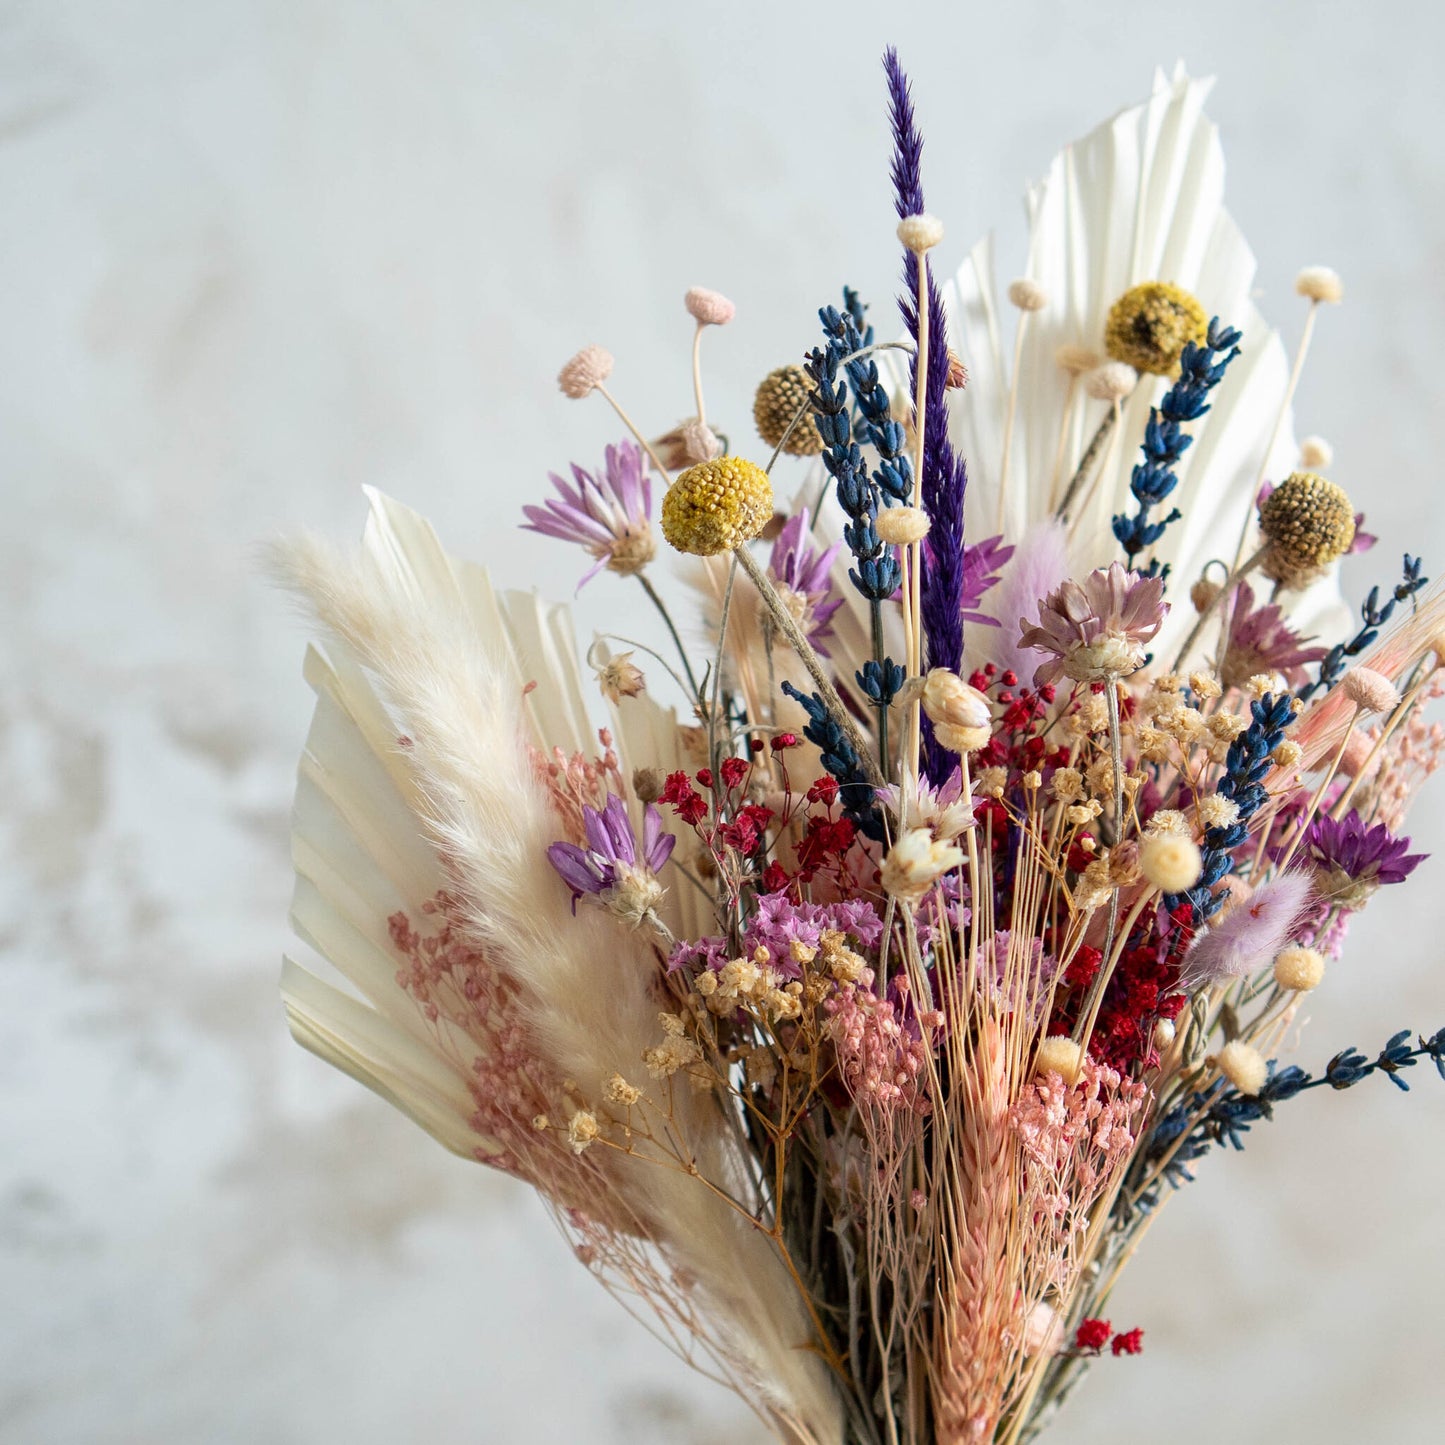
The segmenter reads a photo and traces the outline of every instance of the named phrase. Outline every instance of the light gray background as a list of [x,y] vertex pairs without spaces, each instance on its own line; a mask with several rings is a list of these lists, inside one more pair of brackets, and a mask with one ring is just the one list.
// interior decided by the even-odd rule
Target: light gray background
[[[1301,263],[1338,266],[1349,302],[1326,318],[1301,394],[1300,430],[1324,432],[1383,546],[1345,569],[1350,592],[1391,577],[1404,546],[1445,570],[1440,484],[1445,154],[1437,8],[1423,4],[783,5],[388,3],[334,0],[51,1],[0,6],[0,482],[4,498],[0,808],[6,835],[0,890],[0,1438],[29,1442],[722,1442],[755,1438],[740,1407],[673,1364],[588,1281],[520,1187],[450,1158],[396,1114],[288,1043],[274,986],[290,883],[285,815],[307,713],[299,629],[256,579],[252,544],[282,528],[355,535],[368,482],[430,513],[453,548],[490,561],[502,583],[566,587],[575,558],[513,529],[548,468],[595,458],[616,430],[599,406],[565,403],[552,386],[557,364],[588,339],[618,354],[617,387],[659,430],[689,412],[682,289],[709,283],[736,299],[739,320],[706,345],[713,409],[742,436],[754,380],[812,343],[813,309],[849,279],[885,314],[895,271],[879,51],[894,38],[917,81],[930,207],[946,220],[955,257],[989,224],[1016,245],[1022,188],[1062,143],[1146,92],[1156,62],[1221,75],[1212,108],[1229,152],[1229,203],[1261,257],[1262,304],[1292,339],[1301,315],[1288,286]],[[1147,1355],[1101,1367],[1056,1438],[1085,1445],[1166,1431],[1175,1444],[1438,1439],[1444,1090],[1426,1076],[1408,1099],[1378,1080],[1350,1095],[1310,1095],[1170,1207],[1119,1295],[1115,1323],[1146,1327]],[[1381,898],[1319,998],[1302,1061],[1445,1019],[1439,858],[1407,889]],[[631,616],[626,585],[601,578],[586,602]],[[1417,815],[1419,840],[1440,851],[1439,789]]]

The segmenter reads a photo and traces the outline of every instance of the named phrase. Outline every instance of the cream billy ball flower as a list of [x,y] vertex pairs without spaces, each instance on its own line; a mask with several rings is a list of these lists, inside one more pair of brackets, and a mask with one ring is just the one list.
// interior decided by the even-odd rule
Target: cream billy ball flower
[[943,238],[944,230],[942,222],[932,214],[920,213],[902,218],[898,224],[896,233],[900,242],[912,253],[921,254],[937,246]]
[[1131,366],[1121,361],[1109,361],[1090,370],[1083,377],[1084,390],[1091,398],[1111,403],[1123,400],[1132,393],[1138,383],[1138,372]]
[[1019,278],[1010,283],[1007,294],[1010,302],[1021,311],[1030,312],[1041,310],[1048,304],[1047,290],[1037,281],[1027,278]]
[[1315,989],[1323,979],[1325,968],[1323,956],[1314,949],[1300,945],[1292,945],[1281,951],[1274,961],[1274,977],[1277,984],[1284,989],[1297,992],[1306,992]]
[[879,512],[875,520],[875,530],[880,540],[891,545],[910,545],[920,541],[929,533],[930,525],[928,517],[921,509],[908,506],[888,508]]
[[1312,266],[1301,269],[1296,278],[1295,285],[1296,293],[1316,303],[1335,304],[1342,300],[1343,288],[1341,277],[1332,268],[1321,266]]
[[965,855],[957,847],[935,840],[930,828],[913,828],[905,832],[892,847],[882,865],[881,880],[886,892],[906,903],[917,903],[945,873],[962,866]]
[[1199,848],[1188,834],[1173,832],[1162,832],[1142,838],[1139,848],[1139,867],[1150,884],[1166,894],[1178,894],[1192,888],[1198,881],[1202,868],[1202,860]]
[[1035,1061],[1035,1074],[1055,1072],[1059,1074],[1066,1084],[1073,1085],[1078,1079],[1082,1068],[1083,1051],[1080,1045],[1064,1035],[1046,1037],[1040,1044]]
[[1268,1063],[1260,1052],[1241,1040],[1232,1040],[1224,1045],[1214,1061],[1223,1075],[1244,1095],[1257,1096],[1268,1078]]

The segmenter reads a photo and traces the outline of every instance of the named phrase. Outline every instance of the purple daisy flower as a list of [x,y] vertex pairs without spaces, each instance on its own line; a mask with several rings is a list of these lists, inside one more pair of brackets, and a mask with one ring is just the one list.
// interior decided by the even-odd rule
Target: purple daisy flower
[[571,468],[575,487],[553,472],[549,476],[559,495],[541,506],[525,505],[523,529],[581,545],[596,562],[577,585],[582,586],[604,568],[626,576],[640,572],[656,555],[656,540],[650,524],[651,480],[641,449],[626,439],[605,451],[605,474],[601,481],[574,462]]
[[594,896],[613,913],[636,925],[654,908],[664,891],[656,878],[675,846],[676,838],[664,830],[661,813],[650,803],[645,810],[641,858],[623,800],[610,793],[602,811],[584,805],[582,812],[587,841],[586,848],[569,842],[555,842],[546,849],[552,866],[573,893],[573,908],[583,895]]
[[1280,607],[1272,602],[1255,609],[1253,591],[1247,582],[1241,582],[1233,599],[1229,616],[1224,654],[1220,667],[1220,680],[1226,688],[1243,688],[1254,675],[1278,672],[1292,690],[1307,682],[1306,667],[1326,657],[1326,648],[1303,646],[1309,639],[1302,638],[1289,626]]
[[1367,825],[1354,808],[1339,822],[1325,814],[1315,816],[1304,839],[1304,852],[1317,871],[1317,889],[1323,897],[1345,909],[1359,909],[1380,886],[1404,881],[1428,855],[1408,853],[1410,838],[1394,836],[1383,823]]
[[825,643],[831,635],[830,619],[842,605],[842,598],[829,600],[831,590],[830,569],[843,544],[836,543],[821,552],[808,544],[810,512],[805,507],[788,519],[775,540],[769,562],[769,575],[776,584],[784,602],[808,640],[821,655],[829,656]]

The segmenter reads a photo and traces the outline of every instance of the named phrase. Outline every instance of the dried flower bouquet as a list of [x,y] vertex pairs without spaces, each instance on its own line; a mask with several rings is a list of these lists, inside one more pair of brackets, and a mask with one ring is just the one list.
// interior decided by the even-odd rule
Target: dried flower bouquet
[[[1324,983],[1356,910],[1421,863],[1401,829],[1445,739],[1424,708],[1445,689],[1445,608],[1413,559],[1352,625],[1337,586],[1337,559],[1373,542],[1329,468],[1327,445],[1292,437],[1291,402],[1317,315],[1342,295],[1334,272],[1301,272],[1306,327],[1293,365],[1249,298],[1254,262],[1222,206],[1222,160],[1200,83],[1180,74],[1059,157],[1029,197],[1032,270],[997,302],[987,243],[943,286],[929,264],[944,230],[923,206],[920,137],[906,76],[886,57],[903,280],[901,340],[878,341],[855,292],[822,309],[819,343],[761,381],[753,415],[763,445],[726,449],[704,409],[700,344],[735,311],[716,291],[689,291],[696,415],[656,438],[613,399],[610,355],[588,346],[560,372],[565,395],[611,405],[627,435],[525,510],[527,527],[581,548],[595,576],[637,579],[662,621],[654,648],[600,636],[580,663],[567,608],[494,590],[484,570],[448,557],[422,519],[375,493],[360,556],[298,541],[280,559],[328,635],[305,669],[318,698],[295,807],[296,932],[350,982],[343,991],[288,960],[282,988],[297,1040],[394,1103],[450,1149],[526,1180],[549,1202],[581,1261],[615,1292],[650,1306],[659,1332],[690,1361],[733,1385],[782,1440],[815,1444],[1031,1441],[1095,1358],[1139,1353],[1143,1332],[1108,1320],[1110,1291],[1157,1212],[1211,1147],[1230,1144],[1300,1091],[1445,1062],[1445,1033],[1394,1036],[1374,1059],[1347,1049],[1314,1074],[1275,1062],[1309,994]],[[655,585],[664,549],[686,554],[707,645]],[[777,486],[792,465],[797,500],[780,507]]]

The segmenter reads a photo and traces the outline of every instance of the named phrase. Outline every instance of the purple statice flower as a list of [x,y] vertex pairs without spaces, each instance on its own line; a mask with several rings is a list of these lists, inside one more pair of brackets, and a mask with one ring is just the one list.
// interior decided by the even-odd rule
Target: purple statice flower
[[1223,656],[1220,666],[1220,680],[1226,688],[1243,688],[1254,675],[1280,673],[1291,690],[1296,690],[1307,682],[1306,667],[1326,657],[1326,648],[1304,646],[1310,639],[1301,638],[1289,625],[1278,604],[1270,603],[1256,608],[1254,592],[1247,582],[1240,582],[1230,608]]
[[843,604],[841,598],[831,599],[830,569],[842,546],[841,541],[821,551],[809,544],[809,509],[803,508],[786,522],[774,542],[768,570],[786,605],[810,643],[822,656],[829,656],[825,642],[831,635],[831,618]]
[[1316,816],[1304,837],[1303,854],[1315,867],[1317,892],[1340,907],[1351,911],[1360,908],[1381,885],[1403,882],[1428,855],[1408,853],[1410,838],[1394,836],[1383,822],[1368,826],[1354,808],[1338,821],[1322,813]]
[[963,577],[960,603],[962,620],[990,627],[1000,627],[999,619],[979,610],[984,595],[1000,580],[1005,566],[1014,554],[1015,547],[1005,544],[1002,535],[988,538],[976,544],[965,544],[963,556]]
[[[758,947],[767,948],[771,965],[780,975],[791,978],[801,977],[801,969],[792,961],[789,945],[794,942],[816,949],[824,932],[835,931],[844,935],[862,952],[876,951],[882,935],[882,922],[874,905],[863,899],[847,899],[825,904],[792,901],[786,893],[763,894],[757,900],[757,910],[743,931],[741,953],[750,958]],[[711,937],[678,944],[669,961],[669,970],[707,968],[717,972],[734,956],[725,938]]]
[[875,908],[865,900],[857,899],[825,904],[792,901],[785,892],[760,896],[757,911],[744,929],[743,940],[748,954],[760,946],[768,949],[772,965],[779,973],[789,977],[799,977],[802,970],[791,960],[789,946],[793,941],[816,948],[824,931],[835,931],[852,938],[860,949],[867,951],[877,947],[883,926]]
[[1290,872],[1268,880],[1232,906],[1196,940],[1184,958],[1183,971],[1189,987],[1211,985],[1247,976],[1267,967],[1290,940],[1297,927],[1307,916],[1313,890],[1312,880],[1302,873]]
[[1021,618],[1020,646],[1052,654],[1035,672],[1035,683],[1046,685],[1065,675],[1082,683],[1129,675],[1145,663],[1145,644],[1156,635],[1169,608],[1163,599],[1163,579],[1127,570],[1117,561],[1108,568],[1095,570],[1081,582],[1066,580],[1041,603],[1037,625]]
[[641,857],[623,800],[610,793],[601,812],[584,804],[582,810],[587,847],[560,841],[548,846],[547,855],[552,866],[573,893],[573,908],[583,895],[594,896],[612,912],[635,926],[643,920],[661,899],[664,890],[656,878],[674,848],[676,838],[664,830],[662,815],[650,803],[645,810]]
[[642,450],[627,439],[605,450],[605,476],[600,480],[580,466],[572,463],[573,485],[554,473],[548,474],[559,495],[540,506],[526,505],[524,529],[581,545],[596,562],[578,584],[579,588],[604,568],[626,576],[640,572],[656,555],[656,540],[649,520],[651,508],[651,481]]

